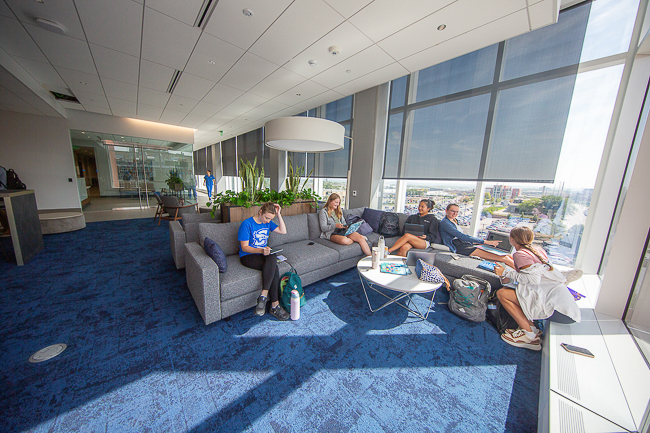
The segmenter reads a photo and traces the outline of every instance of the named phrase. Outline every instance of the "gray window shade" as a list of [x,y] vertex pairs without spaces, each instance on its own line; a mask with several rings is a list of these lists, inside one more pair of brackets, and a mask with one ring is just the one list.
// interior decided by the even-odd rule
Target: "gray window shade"
[[321,117],[337,122],[342,122],[351,119],[352,115],[352,95],[349,96],[330,103],[326,104],[325,109],[325,114]]
[[222,155],[223,173],[224,176],[238,176],[237,163],[237,158],[236,139],[232,137],[231,139],[221,142]]
[[[324,178],[347,178],[350,149],[350,140],[346,137],[344,140],[344,149],[335,152],[331,152],[314,154],[308,154],[308,160],[311,155],[312,159],[311,164],[308,163],[308,167],[307,174],[314,167],[313,177]],[[346,131],[344,135],[349,136],[351,125],[349,124],[343,125]]]
[[241,135],[237,137],[237,149],[238,161],[244,160],[253,163],[256,159],[257,163],[257,167],[262,167],[264,163],[264,145],[263,128],[259,128],[255,130]]
[[209,169],[214,174],[215,171],[213,167],[212,150],[214,145],[212,145],[205,148],[206,154],[206,166],[205,170]]
[[401,107],[405,104],[406,100],[406,92],[407,86],[408,76],[405,76],[392,81],[391,86],[391,97],[390,104],[391,108],[396,108]]
[[400,154],[402,139],[403,113],[389,115],[387,139],[386,146],[383,178],[388,179],[395,179],[399,178],[399,168]]
[[195,152],[195,169],[196,175],[205,175],[206,173],[206,148],[202,148]]

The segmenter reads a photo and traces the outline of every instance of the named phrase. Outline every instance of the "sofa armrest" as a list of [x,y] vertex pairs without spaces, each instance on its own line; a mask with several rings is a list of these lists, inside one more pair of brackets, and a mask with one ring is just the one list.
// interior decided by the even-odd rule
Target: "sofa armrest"
[[185,254],[186,276],[187,285],[198,309],[206,325],[221,319],[219,268],[213,260],[209,257],[198,243],[193,242],[185,244]]
[[451,250],[447,246],[443,244],[431,243],[430,246],[431,249],[438,251],[445,251],[449,252]]
[[177,269],[183,269],[185,266],[185,262],[184,257],[185,251],[184,246],[186,242],[186,237],[185,232],[179,221],[171,221],[169,225],[170,237],[171,250],[173,259]]

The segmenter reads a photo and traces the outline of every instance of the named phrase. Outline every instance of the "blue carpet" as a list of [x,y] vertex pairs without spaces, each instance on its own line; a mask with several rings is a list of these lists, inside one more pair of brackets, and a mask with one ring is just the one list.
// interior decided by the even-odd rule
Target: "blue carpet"
[[[78,232],[45,236],[45,249],[21,268],[0,259],[0,330],[1,350],[0,429],[4,432],[216,432],[444,432],[531,432],[536,430],[541,354],[503,344],[491,325],[468,323],[450,313],[445,305],[437,305],[426,321],[417,321],[404,310],[394,306],[370,314],[355,268],[306,287],[307,303],[298,322],[277,322],[268,315],[255,318],[252,309],[205,327],[187,289],[184,270],[175,270],[171,257],[167,224],[157,226],[149,219],[93,223]],[[27,362],[32,353],[55,342],[69,345],[59,357],[36,365]],[[436,294],[436,302],[448,301],[442,290]],[[424,309],[428,301],[417,296],[416,302]]]

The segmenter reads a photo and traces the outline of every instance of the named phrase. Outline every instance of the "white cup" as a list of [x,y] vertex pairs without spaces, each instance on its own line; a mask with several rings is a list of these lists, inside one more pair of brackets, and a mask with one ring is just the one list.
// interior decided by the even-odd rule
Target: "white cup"
[[377,269],[379,268],[380,256],[380,249],[377,247],[373,247],[372,250],[372,269]]

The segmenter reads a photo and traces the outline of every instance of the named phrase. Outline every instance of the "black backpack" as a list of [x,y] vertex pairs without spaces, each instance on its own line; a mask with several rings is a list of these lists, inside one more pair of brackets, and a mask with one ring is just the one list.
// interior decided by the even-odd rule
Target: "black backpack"
[[399,226],[399,218],[397,213],[391,212],[383,212],[380,219],[379,228],[379,234],[385,237],[392,237],[400,235]]
[[25,190],[26,186],[20,179],[17,174],[13,169],[8,169],[10,170],[6,170],[7,181],[6,188],[10,190]]

